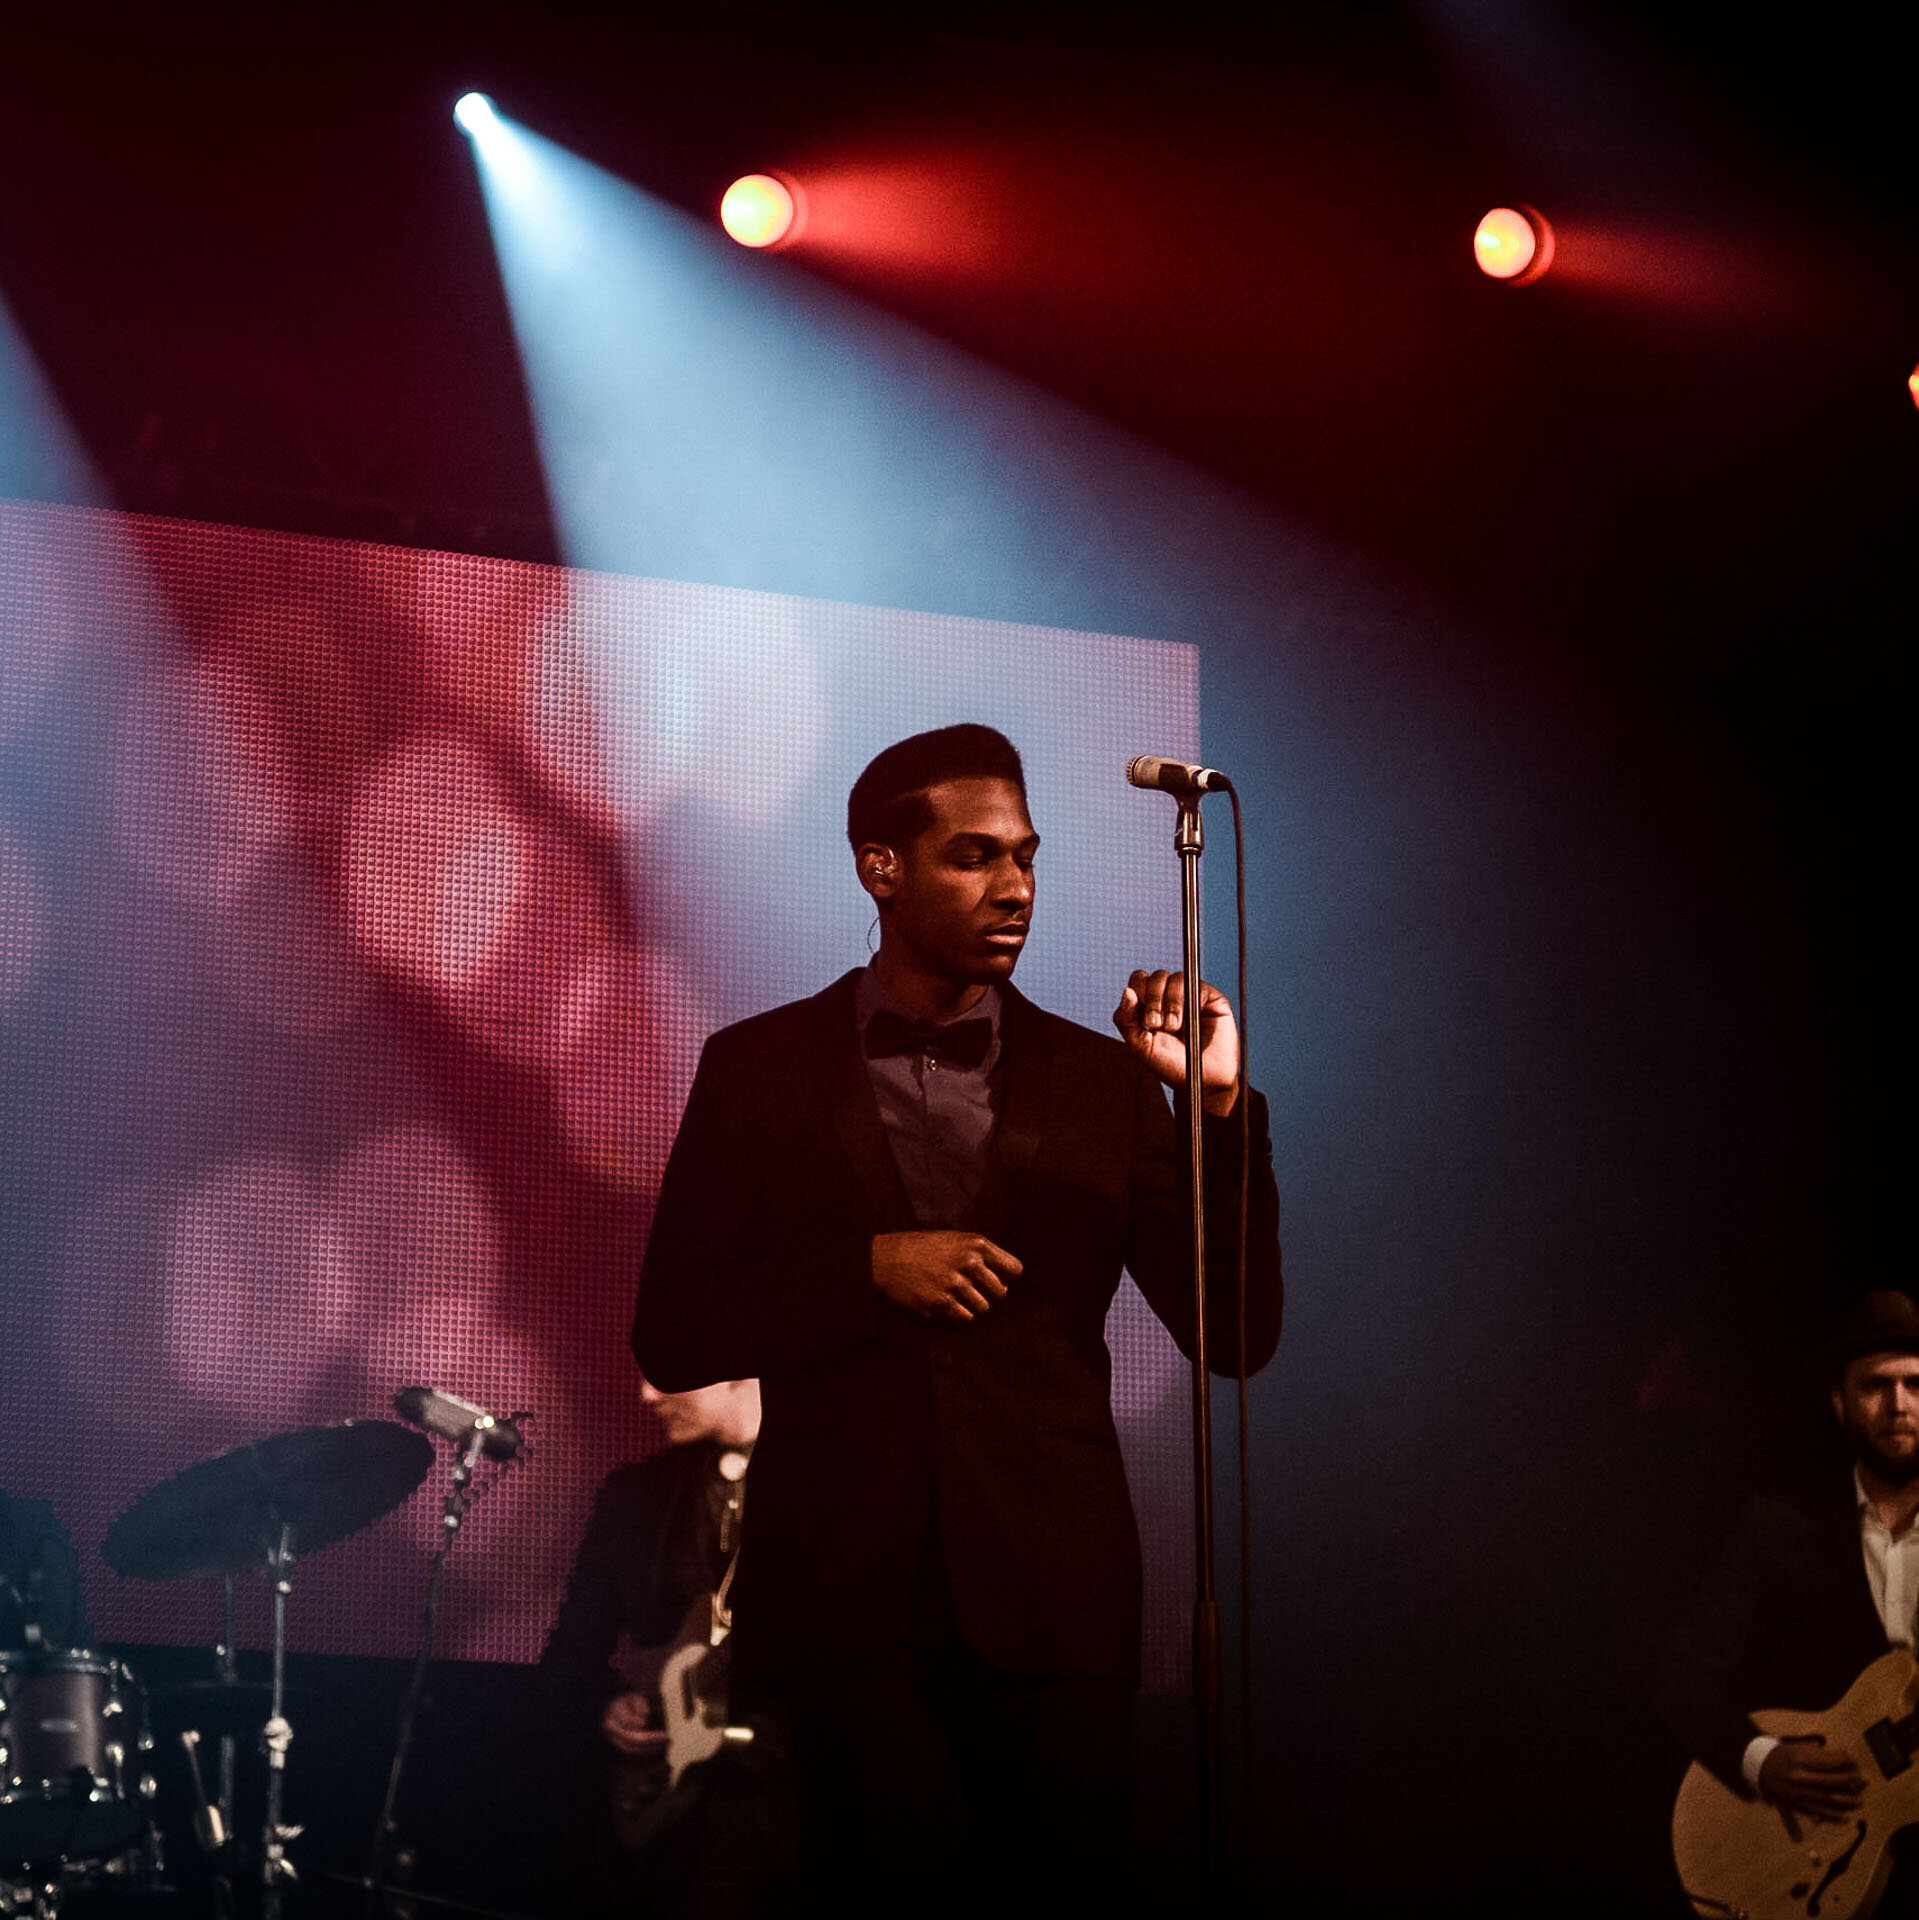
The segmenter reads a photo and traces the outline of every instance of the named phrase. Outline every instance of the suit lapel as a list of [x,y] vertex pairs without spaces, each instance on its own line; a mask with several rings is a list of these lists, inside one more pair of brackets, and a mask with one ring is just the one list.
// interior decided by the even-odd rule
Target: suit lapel
[[1835,1564],[1843,1570],[1853,1616],[1851,1631],[1859,1648],[1880,1649],[1889,1644],[1872,1593],[1865,1566],[1855,1490],[1848,1475],[1842,1501],[1826,1510],[1826,1526]]
[[[908,1231],[916,1225],[915,1214],[886,1134],[860,1047],[854,1005],[855,971],[815,996],[815,1069],[841,1149],[869,1198],[876,1231]],[[1001,986],[1002,1083],[1000,1111],[989,1153],[986,1181],[974,1211],[979,1231],[990,1234],[1005,1221],[1019,1185],[1036,1161],[1053,1092],[1054,1054],[1045,1019],[1009,984]]]
[[1001,986],[1001,1064],[1000,1109],[988,1157],[986,1179],[976,1208],[981,1230],[990,1236],[1005,1223],[1020,1183],[1035,1165],[1052,1096],[1054,1055],[1046,1023],[1016,989],[1007,984]]
[[876,1232],[907,1231],[915,1225],[914,1211],[886,1135],[860,1046],[854,1006],[854,987],[859,974],[852,971],[814,998],[818,1015],[814,1035],[817,1082],[823,1092],[839,1145],[869,1198]]

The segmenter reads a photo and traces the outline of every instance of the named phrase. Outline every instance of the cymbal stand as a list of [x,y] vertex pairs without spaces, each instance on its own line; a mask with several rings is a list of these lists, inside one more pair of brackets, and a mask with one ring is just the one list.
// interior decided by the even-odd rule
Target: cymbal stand
[[[238,1680],[236,1608],[236,1576],[229,1571],[223,1579],[223,1636],[216,1650],[216,1676],[222,1687],[235,1687]],[[218,1754],[218,1776],[215,1802],[223,1835],[232,1835],[235,1830],[236,1742],[231,1731],[220,1735]]]
[[263,1734],[268,1766],[267,1799],[262,1856],[262,1920],[280,1920],[282,1888],[298,1876],[285,1855],[285,1842],[300,1831],[282,1824],[285,1759],[294,1734],[285,1714],[286,1602],[290,1594],[295,1530],[291,1523],[282,1523],[278,1542],[270,1552],[267,1562],[273,1597],[272,1669],[269,1717]]
[[[224,1917],[233,1915],[234,1809],[236,1740],[231,1730],[219,1734],[218,1767],[213,1795],[209,1795],[200,1757],[201,1732],[187,1727],[178,1733],[194,1800],[193,1833],[210,1869],[215,1913]],[[238,1686],[235,1575],[230,1572],[223,1576],[223,1626],[215,1651],[216,1682],[225,1691]]]
[[487,1430],[476,1425],[456,1458],[451,1485],[442,1512],[442,1537],[429,1576],[420,1647],[399,1712],[395,1748],[384,1799],[371,1847],[366,1878],[366,1913],[370,1919],[385,1910],[388,1871],[392,1861],[396,1817],[401,1785],[428,1674],[437,1608],[452,1547],[464,1519],[471,1482],[486,1442]]

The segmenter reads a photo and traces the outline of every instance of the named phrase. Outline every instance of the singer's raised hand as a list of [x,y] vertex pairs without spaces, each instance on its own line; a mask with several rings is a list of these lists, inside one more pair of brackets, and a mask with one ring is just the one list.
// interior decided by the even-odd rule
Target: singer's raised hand
[[[1187,993],[1184,972],[1134,970],[1112,1018],[1123,1039],[1165,1084],[1177,1088],[1185,1085]],[[1230,1115],[1236,1103],[1239,1051],[1237,1028],[1230,1003],[1217,989],[1202,981],[1199,998],[1203,1111],[1211,1115]]]

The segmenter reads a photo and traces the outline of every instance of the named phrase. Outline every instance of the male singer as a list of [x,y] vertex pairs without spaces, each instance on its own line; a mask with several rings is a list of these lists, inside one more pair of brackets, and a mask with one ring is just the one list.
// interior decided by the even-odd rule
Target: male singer
[[[820,994],[724,1029],[707,1044],[663,1182],[641,1280],[632,1344],[645,1375],[668,1390],[748,1375],[762,1379],[764,1419],[736,1600],[740,1674],[791,1722],[817,1895],[840,1912],[1074,1911],[1116,1888],[1123,1866],[1142,1586],[1138,1541],[1110,1406],[1105,1316],[1124,1267],[1185,1351],[1195,1336],[1184,1132],[1164,1089],[1184,1090],[1187,995],[1181,974],[1133,972],[1114,1017],[1123,1045],[1037,1009],[1009,984],[1031,928],[1038,846],[1017,751],[995,730],[965,724],[915,736],[880,753],[852,788],[847,825],[858,880],[878,909],[878,954]],[[1199,990],[1209,1211],[1208,1352],[1222,1371],[1235,1365],[1238,1037],[1228,1001],[1206,985]],[[1265,1105],[1253,1094],[1246,1317],[1248,1366],[1263,1366],[1278,1342],[1282,1283]]]

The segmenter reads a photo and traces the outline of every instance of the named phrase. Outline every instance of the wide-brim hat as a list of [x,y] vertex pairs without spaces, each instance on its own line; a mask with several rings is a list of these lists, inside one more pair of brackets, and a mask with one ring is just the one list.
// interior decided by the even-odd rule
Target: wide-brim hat
[[1879,1352],[1919,1353],[1919,1303],[1903,1291],[1886,1289],[1867,1293],[1853,1306],[1825,1344],[1822,1358],[1835,1374],[1855,1359]]

